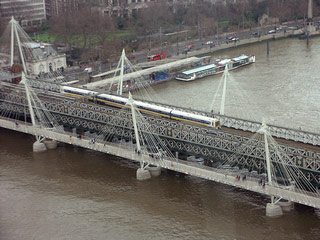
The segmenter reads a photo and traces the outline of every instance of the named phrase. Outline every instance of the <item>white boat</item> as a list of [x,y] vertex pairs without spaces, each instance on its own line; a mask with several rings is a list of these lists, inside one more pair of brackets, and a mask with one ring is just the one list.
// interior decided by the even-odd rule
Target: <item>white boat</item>
[[221,73],[225,70],[226,65],[228,65],[228,69],[231,70],[250,64],[255,62],[255,56],[239,55],[241,56],[233,57],[235,58],[221,60],[221,59],[216,60],[215,63],[206,65],[188,70],[181,72],[180,72],[176,75],[176,79],[182,81],[191,81],[208,76]]

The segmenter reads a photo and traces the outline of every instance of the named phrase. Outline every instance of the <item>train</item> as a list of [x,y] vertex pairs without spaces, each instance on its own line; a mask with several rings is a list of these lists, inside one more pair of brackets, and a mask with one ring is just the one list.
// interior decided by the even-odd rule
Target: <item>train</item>
[[[220,122],[218,119],[186,112],[166,107],[156,105],[140,101],[134,101],[136,108],[143,112],[148,114],[155,115],[179,121],[182,121],[200,125],[205,126],[213,127],[217,129],[221,128]],[[84,89],[77,88],[66,86],[61,86],[61,93],[75,97],[87,97],[89,100],[98,102],[99,103],[121,108],[126,107],[131,107],[127,105],[128,99],[124,97],[107,94]]]

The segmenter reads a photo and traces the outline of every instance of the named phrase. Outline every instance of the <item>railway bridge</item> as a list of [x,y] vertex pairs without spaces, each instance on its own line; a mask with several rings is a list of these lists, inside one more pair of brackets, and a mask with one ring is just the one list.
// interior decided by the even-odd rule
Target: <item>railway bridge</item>
[[[289,185],[279,184],[272,180],[271,167],[267,142],[267,135],[263,126],[260,130],[264,135],[264,140],[267,169],[268,169],[268,182],[265,186],[265,182],[255,176],[247,175],[249,173],[245,171],[241,181],[240,177],[241,171],[233,171],[228,168],[220,168],[209,166],[205,166],[176,158],[169,154],[165,154],[158,157],[153,156],[147,151],[135,151],[130,147],[124,147],[117,143],[108,142],[103,138],[93,142],[91,137],[84,136],[80,139],[77,134],[71,133],[58,128],[51,122],[51,128],[41,126],[35,124],[35,119],[34,112],[39,112],[38,106],[32,106],[27,92],[27,100],[20,95],[21,90],[5,87],[1,89],[1,110],[0,125],[1,127],[50,139],[118,156],[142,163],[141,169],[137,170],[143,170],[151,164],[155,166],[225,184],[266,195],[271,195],[271,203],[268,203],[266,209],[266,215],[272,217],[282,215],[282,209],[289,211],[293,202],[316,208],[320,208],[320,196],[318,190],[312,191],[312,184],[306,188],[301,188],[297,175],[289,174],[293,179],[298,180],[297,185]],[[129,116],[116,111],[98,106],[73,101],[75,113],[72,113],[70,106],[66,104],[66,100],[61,100],[67,105],[59,105],[58,102],[50,103],[51,98],[50,94],[46,94],[42,99],[47,107],[54,106],[50,111],[56,119],[68,126],[81,126],[91,130],[95,130],[103,128],[101,122],[108,116],[112,118],[114,122],[103,124],[107,126],[107,131],[114,129],[114,135],[127,137],[125,134],[131,134],[138,135],[134,114],[132,114],[133,126],[128,121]],[[158,130],[164,127],[163,126],[156,130],[165,144],[169,144],[179,138],[179,136],[175,137]],[[155,119],[148,119],[148,124],[161,123]],[[121,135],[120,126],[126,129],[123,136]],[[16,95],[15,99],[20,101],[13,102],[13,95]],[[292,171],[291,167],[287,165],[287,170]],[[88,123],[88,116],[91,116],[91,121]],[[217,139],[222,139],[221,135],[217,135]],[[109,115],[99,115],[99,112],[104,113]],[[205,144],[197,144],[210,146],[208,142]],[[85,113],[80,108],[87,109]],[[31,107],[28,114],[27,107]],[[27,118],[31,118],[31,122],[28,122]],[[284,165],[290,164],[287,160]],[[207,156],[205,150],[202,154]],[[249,156],[249,151],[244,153]],[[133,134],[131,130],[132,127],[134,128]],[[257,158],[256,161],[263,161]],[[44,93],[37,93],[41,95]],[[231,150],[224,150],[227,152]]]
[[[193,155],[197,157],[201,157],[205,159],[208,165],[215,165],[227,160],[231,155],[234,159],[234,166],[239,165],[248,169],[263,172],[266,167],[264,162],[265,156],[265,151],[263,141],[254,140],[250,140],[251,136],[261,127],[261,123],[253,122],[214,114],[214,117],[219,118],[223,127],[221,130],[186,123],[152,115],[145,115],[145,118],[152,128],[154,133],[158,134],[172,152],[177,152],[187,156]],[[96,104],[85,99],[79,99],[71,98],[57,92],[52,92],[40,87],[44,83],[39,81],[33,80],[33,86],[38,82],[37,94],[45,106],[59,123],[69,130],[82,134],[89,132],[98,134],[102,131],[112,134],[112,138],[123,139],[127,141],[133,138],[134,132],[130,110],[124,110],[110,107],[105,105]],[[269,130],[272,136],[278,139],[281,151],[288,156],[287,164],[299,167],[308,179],[316,185],[320,185],[320,166],[319,135],[273,126],[269,126]],[[29,118],[29,114],[26,96],[23,88],[18,85],[7,84],[2,86],[0,93],[0,110],[2,116],[10,115],[11,118],[24,119]],[[192,112],[201,115],[206,113],[193,110]],[[183,110],[190,111],[188,108]]]

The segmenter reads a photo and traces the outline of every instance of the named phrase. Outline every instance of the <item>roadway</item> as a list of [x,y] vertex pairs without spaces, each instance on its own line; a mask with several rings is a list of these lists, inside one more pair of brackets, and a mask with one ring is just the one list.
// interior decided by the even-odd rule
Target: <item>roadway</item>
[[[259,37],[252,34],[259,32],[261,37],[268,35],[269,30],[274,30],[276,29],[275,25],[269,25],[267,26],[263,26],[250,29],[244,29],[234,32],[221,33],[220,35],[202,37],[199,39],[192,39],[176,43],[168,44],[163,46],[163,50],[167,53],[167,58],[175,57],[176,58],[183,57],[186,55],[184,50],[186,50],[187,46],[192,45],[192,47],[189,52],[191,53],[195,51],[204,50],[206,49],[210,52],[214,52],[215,49],[220,50],[219,46],[224,46],[224,49],[230,47],[234,47],[235,41],[229,39],[235,38],[239,39],[238,42],[242,40],[255,39]],[[146,49],[132,53],[136,63],[142,63],[147,62],[147,55],[156,53],[161,52],[161,48],[159,47],[157,48],[152,48],[150,52],[148,49]],[[110,69],[110,64],[100,64],[99,69],[94,71],[92,74],[93,75],[108,71],[113,68],[116,68],[117,62],[112,64]],[[297,22],[283,23],[283,26],[287,26],[287,30],[289,28],[303,29],[302,21]],[[64,75],[68,75],[77,74],[83,72],[85,68],[79,68],[77,69],[73,69],[69,71],[66,69]],[[277,33],[284,32],[285,28],[276,30]],[[214,44],[210,46],[206,43],[211,40]],[[195,57],[197,55],[191,54]]]

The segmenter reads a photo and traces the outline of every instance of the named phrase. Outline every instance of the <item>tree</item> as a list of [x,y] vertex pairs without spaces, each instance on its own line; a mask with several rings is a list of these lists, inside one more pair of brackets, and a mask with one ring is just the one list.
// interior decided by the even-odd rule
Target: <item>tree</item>
[[3,16],[3,12],[2,14],[3,11],[1,7],[1,2],[0,4],[0,37],[1,37],[3,32],[5,28],[8,23],[9,22],[6,22]]
[[142,33],[147,34],[151,32],[156,32],[158,31],[160,27],[164,27],[173,23],[173,15],[169,7],[164,0],[160,0],[155,2],[150,2],[148,3],[148,7],[146,8],[141,9],[138,14],[136,27],[139,33]]
[[53,33],[57,35],[59,40],[60,39],[71,48],[73,46],[79,49],[79,53],[83,58],[86,54],[90,53],[90,58],[97,58],[92,56],[95,52],[98,56],[99,51],[91,50],[93,51],[87,49],[96,49],[107,41],[107,38],[114,29],[114,25],[112,19],[108,16],[102,16],[91,8],[89,5],[84,5],[79,7],[79,11],[67,12],[60,16],[52,19],[51,24]]

